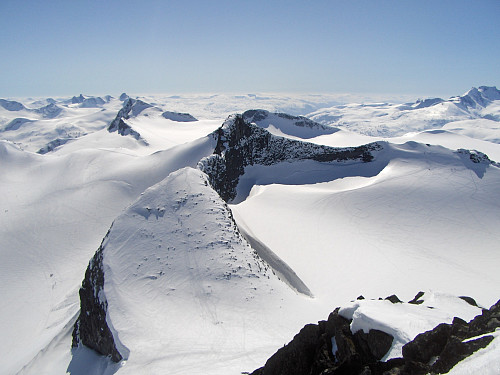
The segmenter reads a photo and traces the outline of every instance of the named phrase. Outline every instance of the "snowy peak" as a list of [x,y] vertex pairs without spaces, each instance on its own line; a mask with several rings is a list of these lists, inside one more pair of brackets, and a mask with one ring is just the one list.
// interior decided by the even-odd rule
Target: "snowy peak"
[[112,99],[112,97],[108,95],[103,98],[99,97],[90,96],[86,97],[82,94],[78,95],[80,96],[73,96],[70,101],[71,104],[78,104],[78,107],[83,108],[97,108],[102,107],[102,105],[108,102]]
[[100,97],[90,97],[83,100],[80,105],[81,108],[98,108],[102,106],[102,105],[106,103],[106,101]]
[[57,117],[63,110],[62,108],[53,103],[51,103],[43,107],[36,109],[33,110],[33,112],[40,114],[43,118],[50,119]]
[[125,101],[130,98],[129,97],[125,92],[123,93],[119,96],[119,100],[121,101]]
[[430,98],[426,99],[420,99],[415,102],[416,103],[411,106],[412,109],[418,109],[430,107],[443,102],[444,100],[440,98]]
[[73,96],[71,100],[72,105],[73,104],[77,104],[82,103],[85,99],[83,95],[81,94],[77,97],[78,96]]
[[472,87],[468,92],[463,95],[458,97],[453,97],[449,100],[454,103],[461,108],[467,110],[480,108],[485,107],[493,101],[500,99],[500,91],[495,87],[481,86],[478,88]]
[[116,132],[123,136],[130,135],[137,140],[143,140],[140,134],[136,131],[125,121],[131,117],[135,117],[139,115],[144,110],[153,106],[140,100],[128,98],[126,99],[114,120],[109,124],[107,128],[109,132]]
[[283,134],[306,139],[326,134],[332,134],[339,130],[329,126],[322,125],[312,120],[302,116],[293,116],[283,113],[272,113],[265,110],[258,109],[256,110],[249,110],[243,113],[242,117],[246,122],[253,123],[272,132],[272,130],[276,130]]
[[214,154],[200,161],[199,168],[209,176],[210,183],[225,201],[232,201],[236,196],[236,187],[239,181],[239,177],[243,175],[245,167],[255,165],[271,165],[287,161],[312,160],[320,162],[370,162],[373,158],[372,152],[381,148],[378,143],[350,148],[336,148],[299,141],[273,135],[261,127],[246,121],[242,115],[233,115],[228,118],[221,127],[212,134],[216,142]]
[[478,90],[484,98],[488,99],[489,100],[500,100],[500,90],[499,90],[494,86],[488,87],[490,86],[479,86]]
[[26,109],[22,103],[16,101],[12,101],[3,99],[0,99],[0,106],[9,111],[19,111],[25,109]]
[[[201,171],[191,168],[185,168],[172,173],[165,180],[150,188],[115,221],[89,265],[80,291],[81,311],[73,333],[73,343],[75,347],[82,344],[112,358],[116,362],[128,357],[128,350],[135,351],[134,345],[141,341],[155,340],[159,342],[175,332],[155,328],[153,338],[140,330],[141,324],[150,324],[149,318],[136,310],[154,311],[161,305],[164,313],[155,316],[155,327],[177,324],[167,312],[179,309],[185,316],[190,304],[205,306],[207,312],[199,318],[213,325],[222,324],[223,310],[215,314],[207,314],[213,303],[230,304],[238,309],[250,303],[257,293],[274,294],[273,289],[286,288],[241,236],[227,206],[211,188],[205,176]],[[197,313],[185,318],[197,319]],[[127,340],[133,335],[135,340]],[[135,322],[131,328],[130,321]]]

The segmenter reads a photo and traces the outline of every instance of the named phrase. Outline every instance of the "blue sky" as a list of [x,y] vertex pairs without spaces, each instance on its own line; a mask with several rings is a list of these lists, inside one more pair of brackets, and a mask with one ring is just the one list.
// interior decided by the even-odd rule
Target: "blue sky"
[[0,51],[0,97],[89,94],[150,93],[179,93],[196,92],[239,93],[262,92],[409,94],[446,97],[464,92],[474,85],[500,85],[500,0],[378,1],[374,0],[246,1],[189,0],[173,1],[91,1],[22,1],[0,0]]

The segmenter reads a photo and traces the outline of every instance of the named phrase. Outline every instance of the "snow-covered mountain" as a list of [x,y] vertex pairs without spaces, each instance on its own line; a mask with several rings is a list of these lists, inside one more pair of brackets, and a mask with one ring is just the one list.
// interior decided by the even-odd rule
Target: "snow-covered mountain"
[[[363,124],[333,127],[276,110],[250,110],[217,119],[200,118],[196,105],[188,115],[183,107],[167,107],[173,98],[104,97],[98,107],[81,106],[86,96],[36,101],[41,109],[49,105],[63,109],[51,119],[32,109],[34,101],[18,101],[1,108],[0,175],[0,248],[1,316],[0,369],[5,374],[142,374],[239,374],[257,369],[305,325],[324,319],[337,305],[352,322],[351,331],[376,329],[392,336],[385,359],[401,357],[401,348],[421,333],[458,316],[467,321],[482,312],[456,296],[473,296],[479,306],[487,308],[498,301],[499,272],[498,229],[500,222],[500,144],[493,142],[495,127],[475,128],[478,120],[499,124],[495,114],[500,103],[494,88],[481,87],[466,94],[470,99],[425,100],[413,104],[349,105],[337,109],[377,126],[376,114],[384,107],[402,116],[384,115],[388,129],[403,127],[398,138],[367,137]],[[499,364],[497,333],[478,362],[472,367],[493,375]],[[414,133],[416,126],[427,129],[431,117],[445,106],[459,120]],[[420,306],[370,300],[395,294],[406,302],[422,289],[425,293]],[[59,135],[71,125],[80,130],[69,140]],[[366,302],[349,302],[362,293]],[[413,115],[411,124],[400,118]]]
[[[453,129],[454,133],[467,135],[471,135],[474,128],[479,127],[486,130],[481,136],[477,132],[474,137],[498,143],[500,139],[500,131],[497,124],[500,119],[500,108],[499,104],[500,92],[496,87],[481,86],[477,88],[473,88],[463,95],[444,100],[439,98],[418,100],[414,103],[399,104],[387,103],[353,104],[341,105],[320,109],[307,115],[313,120],[325,125],[330,125],[366,135],[388,137],[400,136],[410,132],[418,132],[430,129]],[[463,124],[462,121],[469,121]]]

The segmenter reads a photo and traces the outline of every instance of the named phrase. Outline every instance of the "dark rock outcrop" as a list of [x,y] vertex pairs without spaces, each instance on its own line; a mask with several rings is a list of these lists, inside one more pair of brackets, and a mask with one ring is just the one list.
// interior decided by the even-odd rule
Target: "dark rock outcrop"
[[423,297],[424,293],[423,291],[419,291],[412,300],[407,303],[412,304],[421,304],[425,301],[420,298]]
[[107,313],[107,302],[104,295],[103,244],[108,235],[106,235],[105,239],[89,263],[81,288],[79,292],[80,298],[80,315],[75,323],[72,335],[72,346],[77,347],[82,344],[94,350],[102,355],[109,356],[114,362],[118,362],[124,359],[122,355],[117,349],[114,337],[108,325],[106,317]]
[[[402,351],[403,357],[389,360],[385,362],[380,361],[391,347],[393,339],[391,335],[377,330],[371,330],[367,333],[359,331],[352,335],[349,321],[338,314],[338,308],[329,316],[328,321],[321,321],[316,325],[306,325],[289,344],[279,350],[266,362],[265,366],[254,371],[251,375],[278,375],[282,374],[305,375],[337,375],[341,374],[358,375],[417,375],[447,373],[459,362],[480,349],[485,347],[493,340],[493,336],[488,334],[500,327],[500,300],[488,310],[484,309],[481,314],[468,323],[456,317],[451,324],[440,324],[432,330],[417,335],[414,340],[404,345]],[[424,292],[420,292],[410,303],[417,303]]]
[[236,188],[239,181],[239,177],[243,175],[245,167],[258,164],[267,166],[286,161],[315,160],[321,162],[344,161],[350,160],[362,162],[372,161],[374,157],[372,152],[382,148],[377,142],[357,147],[343,148],[337,148],[313,144],[272,135],[266,130],[256,125],[245,121],[242,115],[234,115],[229,117],[221,127],[211,134],[216,142],[214,154],[200,161],[199,168],[209,176],[209,180],[212,186],[225,201],[230,201],[236,197]]
[[387,333],[377,330],[370,330],[367,334],[360,330],[353,335],[350,329],[351,321],[340,316],[337,309],[329,315],[328,321],[320,321],[317,325],[313,324],[306,325],[294,338],[289,344],[279,350],[266,362],[265,366],[255,371],[252,375],[299,375],[306,374],[310,375],[329,374],[371,374],[370,366],[374,366],[387,352],[392,345],[393,337]]
[[73,138],[56,138],[48,143],[37,151],[38,154],[45,154],[51,152],[58,147],[67,143],[75,139]]
[[72,105],[73,104],[77,104],[82,103],[85,99],[85,97],[81,94],[77,97],[78,96],[73,96],[71,100]]
[[125,136],[129,135],[133,137],[137,140],[140,140],[147,143],[141,136],[139,132],[135,131],[125,120],[129,119],[132,116],[136,116],[145,109],[151,107],[151,105],[142,101],[128,98],[125,101],[122,108],[119,111],[116,117],[111,122],[108,126],[107,130],[110,132],[116,132],[121,135]]
[[178,122],[191,122],[198,121],[195,117],[188,113],[182,113],[176,112],[166,111],[162,113],[162,117],[166,119]]
[[393,295],[386,297],[385,300],[387,300],[394,304],[397,303],[402,303],[402,302],[394,293]]

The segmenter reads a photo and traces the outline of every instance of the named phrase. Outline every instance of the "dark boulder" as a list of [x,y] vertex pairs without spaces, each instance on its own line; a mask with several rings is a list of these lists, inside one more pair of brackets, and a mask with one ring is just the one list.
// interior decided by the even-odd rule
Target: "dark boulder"
[[[351,321],[340,316],[338,308],[331,313],[327,321],[322,321],[315,325],[308,325],[287,345],[270,358],[264,367],[257,370],[252,374],[267,375],[271,374],[336,375],[417,375],[446,373],[458,363],[480,349],[485,347],[493,340],[493,336],[488,334],[500,326],[500,300],[488,310],[484,309],[482,313],[468,323],[456,317],[451,324],[443,323],[431,330],[417,335],[414,340],[403,346],[403,357],[380,362],[392,345],[393,337],[387,333],[373,329],[366,333],[358,331],[353,335],[350,329]],[[423,292],[420,292],[410,303],[422,303]]]
[[419,291],[414,298],[410,301],[407,303],[414,304],[422,304],[424,301],[421,299],[420,299],[424,294],[424,292],[423,291]]

